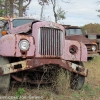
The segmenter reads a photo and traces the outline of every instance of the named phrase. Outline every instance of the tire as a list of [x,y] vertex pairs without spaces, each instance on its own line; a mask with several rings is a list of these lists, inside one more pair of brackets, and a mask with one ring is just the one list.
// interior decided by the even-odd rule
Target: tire
[[[0,73],[0,93],[5,94],[9,91],[10,81],[10,74],[5,75],[1,75]],[[9,63],[8,59],[2,56],[0,56],[0,66],[5,65],[3,64],[8,64]]]
[[[75,90],[79,90],[82,89],[83,86],[85,81],[85,76],[83,76],[79,74],[71,72],[70,81],[70,88]],[[80,65],[84,67],[83,63],[82,62],[78,62],[78,65]]]

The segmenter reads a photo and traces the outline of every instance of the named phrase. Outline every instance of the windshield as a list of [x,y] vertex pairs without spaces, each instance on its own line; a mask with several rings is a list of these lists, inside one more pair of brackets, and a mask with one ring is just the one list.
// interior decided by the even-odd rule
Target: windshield
[[17,27],[23,25],[34,21],[34,19],[14,19],[13,22],[13,27]]
[[66,29],[66,36],[71,35],[82,35],[82,30],[80,29]]

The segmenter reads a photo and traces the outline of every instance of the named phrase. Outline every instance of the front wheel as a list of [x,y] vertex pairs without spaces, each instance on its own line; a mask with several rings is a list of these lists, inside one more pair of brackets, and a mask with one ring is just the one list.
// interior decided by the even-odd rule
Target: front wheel
[[[0,75],[0,93],[5,94],[8,92],[10,84],[10,74],[6,74],[8,75]],[[8,64],[9,63],[8,59],[2,56],[0,56],[0,66],[5,65],[3,64]]]
[[[78,90],[82,89],[83,86],[85,81],[85,76],[83,76],[79,74],[72,72],[71,71],[70,81],[70,85],[71,89]],[[83,63],[82,62],[78,62],[77,64],[83,66],[84,67]]]

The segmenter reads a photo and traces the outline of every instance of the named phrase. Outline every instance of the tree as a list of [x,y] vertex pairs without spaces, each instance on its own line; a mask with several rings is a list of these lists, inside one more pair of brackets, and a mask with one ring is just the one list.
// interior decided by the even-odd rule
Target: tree
[[[13,17],[14,9],[13,5],[14,1],[15,0],[9,0],[10,9],[9,8],[9,13],[10,17]],[[6,4],[6,3],[5,2],[5,4]],[[8,0],[7,0],[7,1],[8,1]]]
[[[100,13],[100,9],[95,11],[99,12],[97,13]],[[98,4],[100,4],[100,1],[95,2]],[[100,15],[96,15],[99,17],[100,17]]]
[[5,14],[4,3],[3,5],[3,0],[0,0],[0,16],[3,16]]
[[43,19],[43,14],[44,6],[49,4],[49,0],[38,0],[38,1],[41,6],[41,7],[40,19]]
[[100,24],[94,23],[96,24],[89,23],[91,24],[84,25],[82,28],[83,33],[85,34],[85,30],[86,32],[87,30],[88,34],[100,34]]
[[66,12],[60,7],[59,9],[58,7],[57,14],[57,21],[62,19],[63,21],[66,17],[65,14],[66,16]]
[[51,0],[53,7],[53,14],[54,12],[55,21],[57,24],[57,19],[56,6],[56,0]]
[[[38,1],[41,6],[41,8],[40,19],[43,19],[43,13],[45,4],[46,5],[52,4],[53,8],[53,11],[56,24],[57,22],[57,21],[62,19],[62,20],[66,18],[65,16],[66,12],[60,7],[56,10],[57,3],[56,2],[58,1],[54,0],[38,0]],[[65,3],[69,3],[69,1],[65,2],[67,1],[62,0],[61,1]]]
[[[100,13],[100,10],[96,10],[96,11]],[[100,17],[100,15],[96,15],[99,17]]]
[[[31,2],[31,0],[17,0],[15,1],[16,7],[17,9],[19,13],[18,12],[19,17],[22,17],[25,12],[26,12],[26,8],[28,7]],[[22,4],[26,3],[25,4],[25,5]]]
[[23,15],[26,11],[28,6],[31,2],[31,0],[0,0],[0,16],[8,16],[13,17],[16,12],[18,16],[22,17]]
[[[56,8],[57,4],[56,0],[51,0],[51,2],[53,6],[53,11],[55,19],[56,24],[58,21],[58,20],[63,19],[67,18],[65,16],[66,12],[64,10],[63,11],[61,7],[57,9],[59,10],[56,11]],[[66,3],[70,3],[62,0],[61,0],[62,1]]]
[[13,6],[14,0],[0,0],[0,9],[1,7],[0,11],[2,12],[0,15],[3,16],[13,16],[14,8]]

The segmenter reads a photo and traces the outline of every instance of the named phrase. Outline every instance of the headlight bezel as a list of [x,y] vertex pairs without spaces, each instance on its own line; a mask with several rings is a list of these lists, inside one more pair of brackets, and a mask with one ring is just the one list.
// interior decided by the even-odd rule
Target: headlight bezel
[[69,48],[69,52],[74,55],[75,54],[78,52],[78,47],[75,45],[71,45]]
[[18,45],[20,49],[20,50],[25,51],[29,50],[30,46],[30,44],[28,40],[24,39],[23,39],[19,41]]

